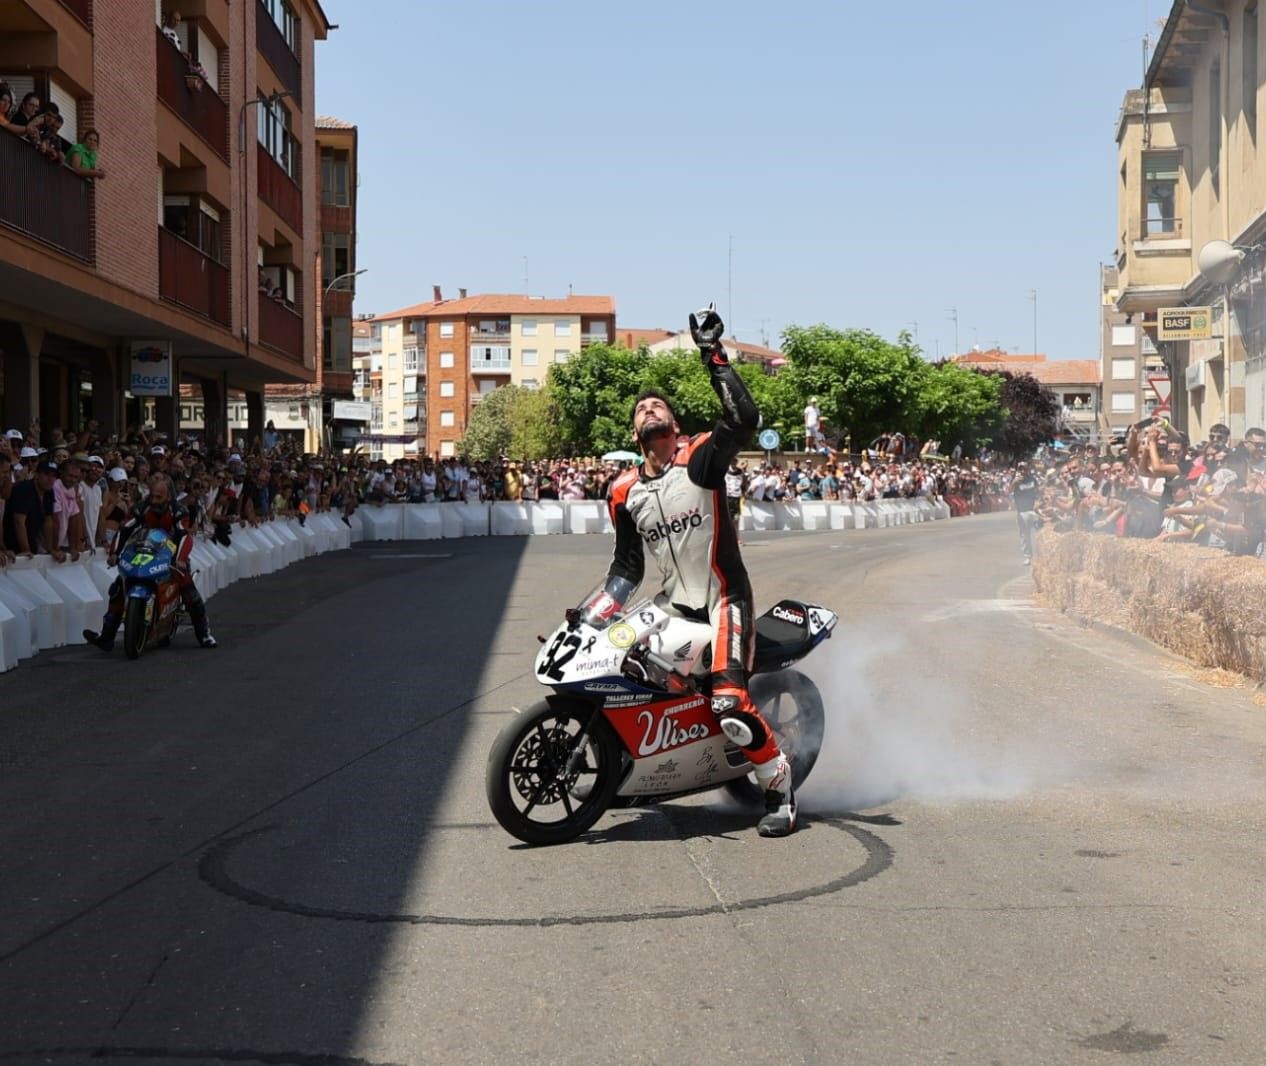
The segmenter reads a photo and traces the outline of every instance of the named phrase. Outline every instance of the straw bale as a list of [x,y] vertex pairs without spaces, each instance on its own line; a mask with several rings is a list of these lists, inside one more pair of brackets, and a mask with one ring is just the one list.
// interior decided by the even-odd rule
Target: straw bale
[[1253,557],[1238,557],[1205,547],[1077,533],[1058,534],[1045,529],[1037,535],[1032,577],[1044,602],[1078,619],[1104,622],[1139,634],[1203,666],[1228,670],[1266,682],[1266,563]]

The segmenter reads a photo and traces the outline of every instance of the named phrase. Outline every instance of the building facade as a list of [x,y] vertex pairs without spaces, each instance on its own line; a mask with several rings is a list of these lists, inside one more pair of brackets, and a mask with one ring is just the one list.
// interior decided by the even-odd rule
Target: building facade
[[[318,0],[171,0],[160,8],[150,0],[8,0],[0,6],[0,74],[19,98],[30,92],[59,104],[63,138],[73,143],[92,129],[99,133],[101,178],[85,178],[40,156],[23,140],[0,130],[0,344],[3,378],[0,419],[7,425],[73,426],[94,417],[109,435],[142,420],[144,407],[129,391],[132,342],[157,342],[152,350],[171,349],[172,388],[155,406],[159,429],[177,431],[180,384],[192,385],[202,397],[208,438],[225,438],[229,390],[245,394],[251,432],[262,430],[264,384],[309,382],[316,378],[319,316],[316,259],[320,247],[314,103],[315,46],[331,28]],[[183,16],[164,32],[163,11]]]
[[[1175,0],[1149,64],[1142,89],[1127,92],[1118,121],[1119,180],[1118,309],[1144,330],[1156,332],[1156,313],[1163,308],[1210,307],[1211,336],[1177,340],[1154,337],[1158,352],[1170,372],[1172,419],[1195,439],[1206,439],[1211,424],[1225,422],[1237,437],[1249,426],[1266,424],[1266,297],[1266,155],[1261,118],[1266,61],[1258,0],[1232,0],[1197,4]],[[1212,241],[1228,241],[1245,251],[1230,280],[1205,276],[1200,269],[1200,252]]]
[[1107,429],[1102,413],[1102,387],[1100,362],[1096,360],[1048,360],[1044,354],[1015,354],[995,349],[973,351],[952,357],[953,362],[966,368],[984,371],[1000,371],[1031,376],[1056,400],[1060,407],[1059,428],[1070,437],[1091,442],[1099,442]]
[[1114,437],[1125,436],[1131,424],[1154,413],[1169,396],[1170,382],[1168,371],[1155,342],[1156,318],[1154,313],[1143,312],[1128,314],[1118,308],[1120,292],[1116,265],[1101,265],[1100,270],[1100,375],[1102,383],[1102,409],[1101,428]]
[[500,385],[516,384],[531,388],[543,385],[551,364],[564,362],[590,343],[610,343],[615,336],[615,301],[609,296],[570,296],[558,299],[492,294],[469,296],[461,289],[458,298],[446,300],[436,286],[433,300],[373,318],[374,344],[381,344],[382,432],[371,430],[370,446],[382,445],[384,458],[398,458],[417,450],[442,456],[455,455],[474,405]]

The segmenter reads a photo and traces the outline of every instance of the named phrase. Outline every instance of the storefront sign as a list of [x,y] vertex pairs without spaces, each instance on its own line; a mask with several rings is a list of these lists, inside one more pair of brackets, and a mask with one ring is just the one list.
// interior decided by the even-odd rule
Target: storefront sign
[[1210,339],[1212,335],[1212,307],[1160,308],[1157,313],[1157,339],[1161,341],[1176,341]]
[[369,401],[336,401],[332,405],[332,419],[359,422],[371,422],[372,406]]
[[130,341],[130,372],[128,390],[135,396],[158,396],[169,397],[173,395],[173,382],[171,342],[162,340]]

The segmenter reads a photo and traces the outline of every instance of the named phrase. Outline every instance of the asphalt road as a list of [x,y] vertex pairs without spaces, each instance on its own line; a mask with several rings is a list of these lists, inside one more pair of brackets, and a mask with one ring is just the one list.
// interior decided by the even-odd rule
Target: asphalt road
[[746,813],[705,799],[607,815],[584,840],[558,849],[522,849],[493,822],[482,795],[485,753],[508,711],[542,694],[530,673],[535,639],[606,570],[606,538],[557,537],[364,546],[233,587],[210,602],[220,650],[198,650],[188,636],[134,664],[80,647],[43,655],[0,678],[0,1061],[207,1063],[702,1063],[732,1060],[783,1063],[1103,1063],[1125,1053],[1154,1064],[1260,1063],[1266,1055],[1266,713],[1246,690],[1217,688],[1149,645],[1077,626],[1033,606],[1010,517],[1000,516],[886,530],[757,537],[745,549],[759,600],[800,596],[834,606],[845,618],[833,640],[805,663],[828,697],[828,746],[802,798],[803,830],[787,840],[761,840]]

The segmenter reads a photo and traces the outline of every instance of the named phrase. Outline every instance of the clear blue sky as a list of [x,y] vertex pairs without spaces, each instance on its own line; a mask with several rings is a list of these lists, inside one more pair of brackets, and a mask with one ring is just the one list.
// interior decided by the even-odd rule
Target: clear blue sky
[[[522,0],[322,0],[335,29],[317,54],[318,110],[360,126],[359,267],[358,312],[384,312],[428,298],[436,282],[445,292],[524,292],[524,256],[533,295],[612,294],[621,326],[682,328],[688,310],[713,298],[739,336],[755,342],[794,323],[870,328],[888,337],[913,327],[929,357],[955,347],[949,308],[959,309],[959,345],[1033,350],[1033,288],[1038,291],[1038,346],[1054,359],[1098,357],[1098,266],[1116,247],[1115,122],[1123,92],[1142,83],[1142,38],[1169,9],[1165,0],[964,0],[753,2]],[[727,258],[732,235],[732,308],[727,295]]]

